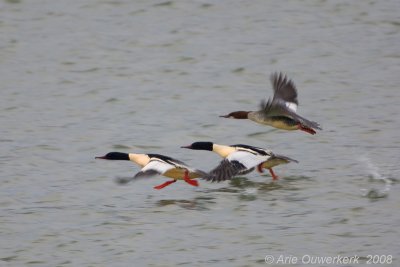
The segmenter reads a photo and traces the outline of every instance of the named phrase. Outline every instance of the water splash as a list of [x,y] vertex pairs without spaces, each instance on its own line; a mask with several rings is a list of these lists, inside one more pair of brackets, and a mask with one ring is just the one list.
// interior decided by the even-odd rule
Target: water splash
[[373,164],[371,159],[367,156],[361,156],[359,159],[360,162],[365,165],[365,168],[368,173],[371,180],[377,180],[382,181],[385,183],[385,187],[381,190],[373,188],[367,189],[361,189],[362,193],[363,191],[363,196],[372,199],[384,198],[387,197],[389,192],[391,188],[392,182],[388,177],[386,177],[380,173],[379,167]]

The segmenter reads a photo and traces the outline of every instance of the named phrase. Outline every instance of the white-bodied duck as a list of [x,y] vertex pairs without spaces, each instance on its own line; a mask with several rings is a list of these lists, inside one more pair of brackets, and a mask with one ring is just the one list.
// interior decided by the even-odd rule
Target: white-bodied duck
[[[225,145],[214,144],[213,142],[195,142],[187,146],[182,146],[182,148],[197,150],[204,150],[213,151],[225,159],[221,163],[215,170],[211,171],[208,177],[210,181],[220,181],[227,180],[226,177],[230,178],[238,174],[244,174],[253,171],[255,166],[260,173],[262,173],[264,169],[268,169],[274,181],[279,178],[274,172],[272,168],[273,167],[291,162],[298,162],[298,161],[285,156],[275,154],[271,151],[263,148],[240,144],[227,146]],[[227,171],[228,174],[224,176],[220,176]]]
[[136,154],[132,153],[110,152],[105,155],[106,156],[96,157],[96,159],[119,160],[131,161],[141,166],[142,168],[137,174],[129,178],[120,178],[116,181],[123,184],[135,179],[157,175],[162,175],[173,179],[154,187],[154,189],[161,189],[179,180],[183,180],[187,183],[193,186],[198,186],[198,182],[193,179],[208,175],[206,173],[200,170],[194,169],[188,166],[184,163],[180,161],[167,156],[156,154]]
[[296,113],[297,107],[298,106],[297,91],[293,82],[281,73],[275,73],[271,75],[271,81],[274,93],[272,100],[270,98],[267,103],[263,100],[261,103],[261,109],[258,111],[238,111],[232,112],[227,115],[219,116],[225,118],[244,119],[248,119],[258,123],[271,126],[279,129],[290,130],[300,130],[312,134],[316,134],[315,129],[323,130],[317,122],[311,121],[302,117]]

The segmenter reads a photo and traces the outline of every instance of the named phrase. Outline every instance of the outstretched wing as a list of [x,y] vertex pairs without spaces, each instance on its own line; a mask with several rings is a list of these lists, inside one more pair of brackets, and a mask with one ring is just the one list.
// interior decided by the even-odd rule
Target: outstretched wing
[[235,176],[239,174],[245,174],[252,171],[254,167],[263,162],[267,160],[269,156],[256,155],[252,153],[244,151],[237,151],[232,153],[225,159],[214,169],[206,176],[203,179],[214,182],[214,181],[218,182],[228,180]]
[[151,159],[149,163],[141,169],[141,171],[137,173],[134,177],[135,178],[139,178],[145,176],[153,176],[158,174],[162,175],[169,170],[176,168],[174,166],[163,161],[156,159]]
[[260,113],[261,116],[265,116],[265,118],[278,117],[282,116],[283,117],[288,117],[301,124],[307,126],[311,128],[322,130],[320,126],[317,122],[311,121],[299,115],[292,109],[287,106],[284,101],[280,100],[268,100],[268,102],[263,102],[261,103],[262,109],[262,113]]
[[231,145],[231,146],[236,148],[240,151],[247,151],[254,154],[258,154],[257,153],[264,156],[268,156],[272,155],[272,151],[267,149],[253,146],[242,144],[238,144],[234,145]]
[[219,182],[227,180],[229,180],[236,175],[243,171],[246,171],[247,169],[244,165],[237,161],[230,161],[227,159],[223,159],[220,163],[216,168],[212,170],[206,175],[202,177],[202,179],[213,182]]
[[230,154],[226,159],[230,161],[237,161],[241,164],[245,166],[246,169],[250,169],[265,161],[269,159],[270,155],[265,155],[255,154],[245,151],[234,151],[236,152]]
[[175,167],[163,161],[158,160],[156,159],[152,159],[148,164],[141,169],[137,174],[132,177],[122,177],[116,178],[116,182],[122,184],[124,184],[134,180],[146,177],[149,177],[157,175],[161,175],[168,171],[169,170],[174,168]]
[[252,172],[252,170],[253,172],[255,168],[251,168],[251,169],[244,170],[239,172],[238,175],[245,175]]
[[283,101],[288,108],[293,110],[295,111],[297,110],[298,102],[298,97],[296,88],[292,80],[288,79],[285,74],[279,73],[273,73],[270,77],[274,92],[274,96],[273,97],[272,102],[277,101]]

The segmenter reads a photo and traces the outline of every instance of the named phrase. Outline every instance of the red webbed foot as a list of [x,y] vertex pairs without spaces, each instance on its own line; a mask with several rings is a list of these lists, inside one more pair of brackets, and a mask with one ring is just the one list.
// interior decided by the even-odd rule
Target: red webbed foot
[[191,179],[189,178],[189,174],[188,170],[186,170],[183,178],[185,182],[193,186],[199,186],[199,184],[197,180]]
[[159,190],[171,184],[176,182],[176,180],[170,180],[172,181],[168,181],[164,183],[154,187],[152,188]]
[[269,168],[269,171],[273,179],[274,180],[278,180],[278,176],[276,175],[272,169],[273,168]]
[[184,181],[193,186],[197,186],[195,187],[199,186],[199,184],[197,180],[191,179],[184,179]]

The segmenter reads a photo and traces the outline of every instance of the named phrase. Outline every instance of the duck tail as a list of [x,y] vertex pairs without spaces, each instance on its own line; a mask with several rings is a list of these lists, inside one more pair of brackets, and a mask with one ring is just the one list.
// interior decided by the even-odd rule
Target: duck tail
[[298,163],[298,161],[289,157],[281,155],[275,154],[270,158],[272,159],[276,159],[282,162],[282,163],[286,163],[293,162]]

